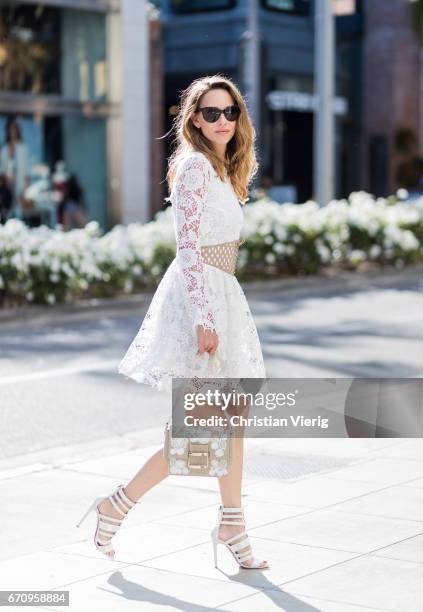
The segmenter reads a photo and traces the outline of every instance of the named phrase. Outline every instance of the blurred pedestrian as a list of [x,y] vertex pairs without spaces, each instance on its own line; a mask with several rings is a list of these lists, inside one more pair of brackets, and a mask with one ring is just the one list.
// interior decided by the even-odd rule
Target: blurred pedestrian
[[7,183],[12,195],[12,208],[14,208],[16,216],[21,217],[24,203],[24,190],[30,185],[29,159],[27,147],[23,140],[20,126],[16,117],[9,117],[6,122],[5,129],[5,142],[0,151],[0,173],[6,176]]
[[85,204],[83,190],[75,174],[71,174],[65,184],[63,199],[58,208],[58,214],[59,222],[63,225],[63,229],[67,231],[73,228],[81,228],[85,226],[87,222],[87,218],[85,210]]

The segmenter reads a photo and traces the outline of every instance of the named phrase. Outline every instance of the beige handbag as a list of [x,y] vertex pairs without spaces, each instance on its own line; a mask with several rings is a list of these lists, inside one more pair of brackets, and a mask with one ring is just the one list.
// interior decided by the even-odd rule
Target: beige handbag
[[184,438],[173,437],[171,424],[168,420],[165,429],[164,456],[169,466],[169,474],[176,475],[214,476],[219,477],[228,474],[233,457],[233,437],[229,434],[227,429],[222,428],[219,436],[206,438],[202,437]]

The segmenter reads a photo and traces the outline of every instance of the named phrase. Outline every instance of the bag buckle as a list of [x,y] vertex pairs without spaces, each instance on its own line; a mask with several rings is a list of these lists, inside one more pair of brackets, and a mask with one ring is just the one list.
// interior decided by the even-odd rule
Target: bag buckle
[[[200,451],[201,452],[196,451],[192,451],[188,450],[188,468],[199,469],[207,469],[209,466],[209,452],[208,450]],[[192,463],[191,460],[192,457],[206,457],[205,462],[200,462],[196,461],[195,463]]]

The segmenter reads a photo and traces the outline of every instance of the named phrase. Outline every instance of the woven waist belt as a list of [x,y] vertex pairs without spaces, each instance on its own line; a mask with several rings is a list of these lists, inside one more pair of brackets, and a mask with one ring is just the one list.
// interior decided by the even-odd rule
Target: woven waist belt
[[239,246],[246,241],[242,239],[238,239],[233,241],[212,245],[202,246],[201,250],[203,262],[218,268],[230,274],[235,275],[236,263],[238,254]]

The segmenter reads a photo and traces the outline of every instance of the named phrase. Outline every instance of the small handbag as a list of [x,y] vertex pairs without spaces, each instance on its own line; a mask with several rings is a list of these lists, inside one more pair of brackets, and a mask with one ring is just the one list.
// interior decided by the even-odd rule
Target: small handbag
[[223,428],[218,431],[219,435],[215,437],[203,437],[181,438],[172,436],[172,429],[171,422],[167,420],[165,429],[164,456],[169,466],[169,474],[176,475],[214,476],[218,477],[227,475],[231,466],[233,457],[233,439],[230,433],[228,436],[228,430]]

